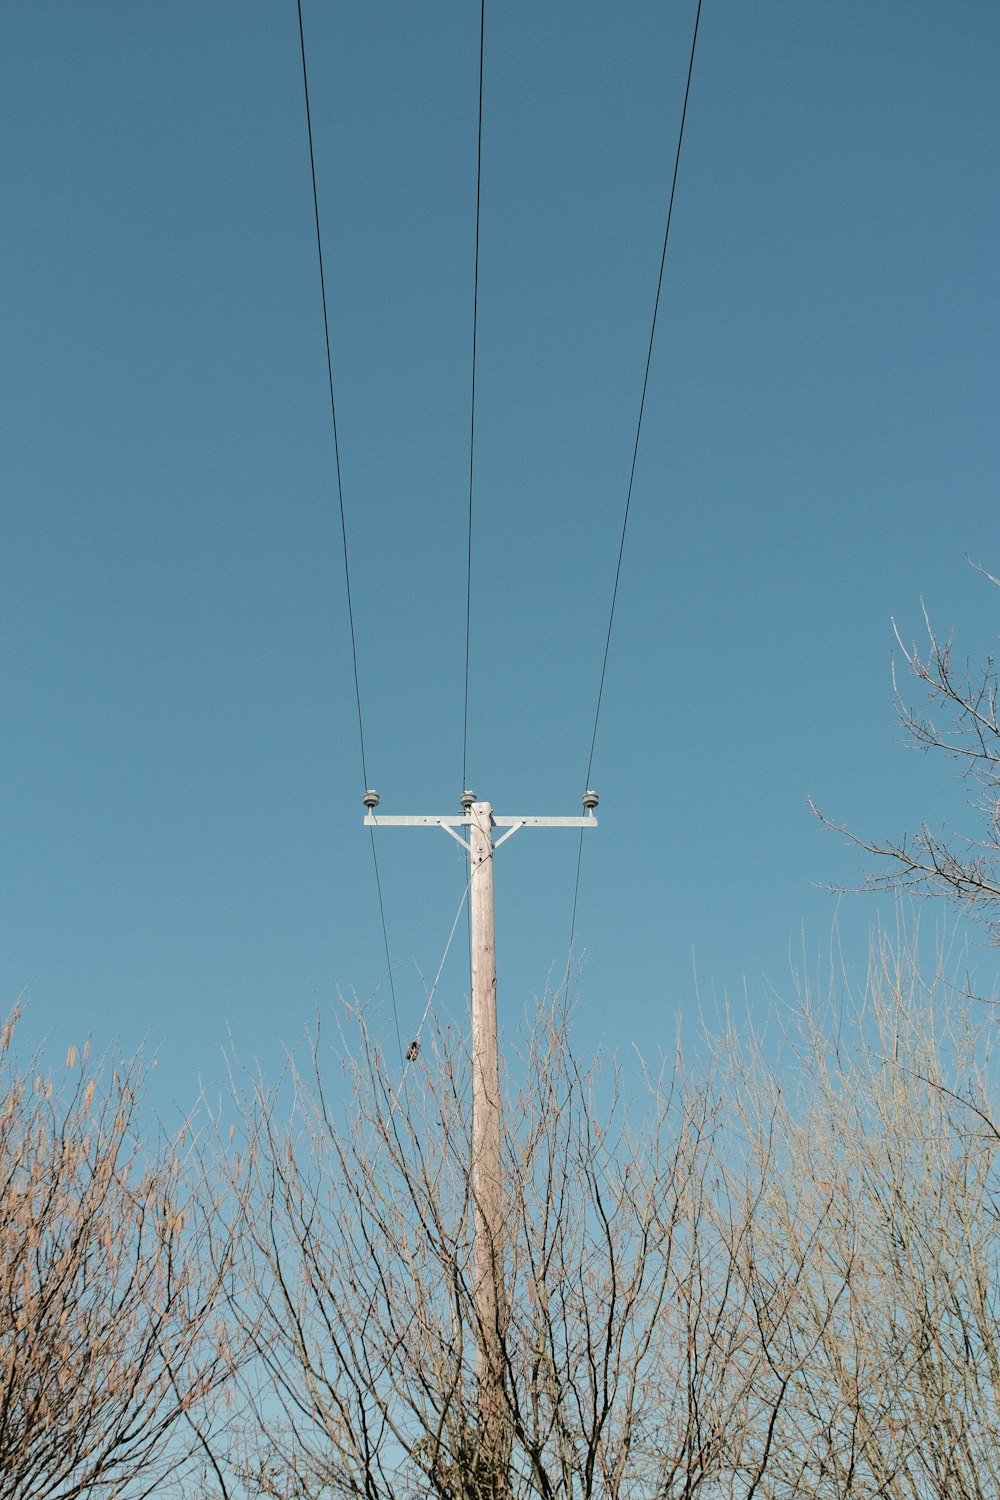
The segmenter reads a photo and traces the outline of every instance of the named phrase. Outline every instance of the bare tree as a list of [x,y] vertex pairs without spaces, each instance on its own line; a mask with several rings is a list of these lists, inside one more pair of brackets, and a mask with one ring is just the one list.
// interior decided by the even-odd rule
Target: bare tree
[[[508,1077],[505,1110],[505,1243],[497,1274],[503,1278],[502,1385],[509,1460],[502,1475],[485,1468],[478,1442],[475,1355],[478,1336],[473,1280],[470,1092],[464,1039],[441,1030],[397,1090],[362,1024],[357,1060],[347,1064],[354,1103],[342,1124],[328,1105],[319,1035],[306,1072],[290,1071],[294,1107],[281,1116],[276,1094],[255,1083],[243,1103],[246,1148],[233,1166],[237,1198],[244,1203],[244,1284],[233,1308],[257,1343],[256,1430],[245,1433],[240,1476],[251,1494],[275,1496],[437,1496],[444,1500],[480,1500],[484,1497],[651,1497],[746,1494],[738,1457],[781,1396],[753,1321],[750,1295],[735,1270],[755,1204],[725,1190],[714,1091],[685,1083],[679,1071],[646,1079],[648,1109],[635,1121],[623,1107],[617,1067],[579,1068],[558,1006],[543,1007]],[[753,1462],[766,1467],[766,1443]]]
[[[859,836],[815,810],[825,825],[845,834],[854,844],[886,862],[864,881],[867,889],[902,888],[947,894],[967,906],[991,931],[995,940],[1000,942],[1000,726],[996,661],[991,653],[979,669],[956,659],[953,639],[937,635],[924,608],[926,646],[905,643],[897,628],[896,638],[909,672],[926,690],[927,708],[915,707],[901,688],[893,665],[893,685],[898,717],[912,744],[925,751],[942,751],[957,762],[960,775],[979,789],[975,807],[984,827],[979,838],[958,839],[923,822],[918,831],[895,842],[874,842]],[[978,566],[976,571],[998,588],[999,580]]]
[[877,941],[864,990],[855,1000],[840,978],[825,1009],[805,987],[785,1014],[780,1052],[734,1026],[712,1044],[714,1060],[700,1083],[678,1066],[642,1074],[641,1112],[624,1107],[625,1072],[612,1060],[584,1069],[575,1058],[560,1006],[543,1006],[507,1070],[504,1110],[504,1239],[497,1265],[505,1450],[502,1472],[482,1460],[476,1380],[477,1321],[472,1244],[474,1189],[467,1039],[441,1029],[397,1085],[358,1016],[358,1048],[344,1063],[351,1101],[342,1119],[326,1092],[330,1054],[318,1029],[303,1069],[292,1062],[277,1089],[251,1079],[242,1101],[242,1146],[228,1161],[240,1222],[240,1273],[230,1311],[257,1355],[242,1373],[247,1415],[231,1432],[242,1494],[286,1500],[395,1497],[650,1500],[988,1500],[1000,1471],[1000,1185],[993,1032],[971,1020],[967,996],[946,985],[941,965],[924,980],[916,943]]
[[131,1500],[181,1484],[196,1459],[207,1471],[204,1495],[222,1474],[210,1452],[211,1400],[229,1373],[230,1352],[216,1294],[227,1267],[224,1226],[190,1178],[191,1159],[183,1137],[143,1146],[136,1107],[144,1075],[139,1060],[105,1068],[92,1066],[88,1049],[71,1048],[59,1075],[41,1070],[36,1060],[19,1068],[12,1046],[16,1012],[0,1036],[0,1497],[4,1500],[113,1496]]
[[[765,1493],[777,1500],[842,1500],[878,1495],[890,1500],[984,1500],[995,1494],[1000,1460],[1000,1185],[995,1160],[1000,1141],[990,1108],[997,1081],[989,1029],[974,1027],[939,972],[929,984],[920,975],[914,945],[899,947],[883,939],[874,952],[867,990],[852,1012],[821,1015],[808,995],[799,1009],[794,1059],[777,1073],[760,1049],[730,1036],[734,1115],[744,1126],[757,1194],[748,1252],[742,1266],[771,1369],[786,1383],[776,1420]],[[776,1325],[771,1310],[776,1289],[783,1293],[782,1319]]]

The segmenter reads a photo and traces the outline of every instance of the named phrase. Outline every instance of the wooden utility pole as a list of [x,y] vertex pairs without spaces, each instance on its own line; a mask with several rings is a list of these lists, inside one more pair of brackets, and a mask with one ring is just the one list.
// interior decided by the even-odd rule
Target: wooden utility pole
[[[479,1487],[481,1494],[500,1500],[508,1494],[509,1440],[504,1411],[504,1342],[507,1320],[504,1267],[500,1092],[497,1029],[493,860],[496,849],[522,827],[596,827],[597,795],[588,789],[583,798],[584,817],[494,817],[490,803],[477,800],[471,791],[462,792],[462,816],[378,816],[379,794],[369,788],[364,796],[366,826],[439,826],[468,851],[470,868],[472,1037],[474,1259],[474,1297],[476,1329],[480,1466]],[[502,826],[508,830],[494,841],[493,829]],[[456,829],[469,827],[468,842]]]
[[478,801],[470,803],[470,868],[473,1126],[474,1292],[477,1326],[477,1362],[480,1446],[487,1492],[503,1493],[498,1480],[506,1473],[508,1444],[502,1406],[503,1376],[503,1339],[506,1329],[506,1300],[503,1278],[501,1127],[496,997],[495,928],[494,918],[492,810],[488,802]]

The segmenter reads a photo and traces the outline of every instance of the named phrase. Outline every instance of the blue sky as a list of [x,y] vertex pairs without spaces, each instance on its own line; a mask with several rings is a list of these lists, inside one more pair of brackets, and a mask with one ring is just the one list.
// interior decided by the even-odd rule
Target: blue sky
[[[37,4],[6,8],[0,73],[3,480],[1,989],[7,1006],[27,987],[31,1034],[154,1043],[171,1097],[219,1076],[227,1032],[269,1068],[336,991],[370,996],[386,973],[366,831],[337,517],[295,4]],[[890,616],[915,633],[920,601],[975,659],[993,646],[997,605],[965,557],[998,569],[998,12],[994,4],[705,2],[594,772],[602,827],[586,839],[578,921],[581,1040],[654,1048],[699,1009],[726,992],[762,1017],[794,951],[821,952],[836,909],[822,882],[855,882],[863,864],[809,814],[806,796],[873,837],[898,834],[921,819],[975,827],[945,769],[902,749],[889,695]],[[469,782],[502,813],[569,814],[579,810],[695,6],[686,3],[486,3]],[[306,0],[305,17],[369,773],[387,812],[453,812],[461,789],[466,517],[479,7],[472,3]],[[499,998],[505,1025],[565,965],[576,836],[522,832],[497,857]],[[385,829],[378,841],[403,1043],[416,1023],[463,885],[459,853],[444,834]],[[875,903],[847,897],[839,920],[858,969]],[[442,1011],[464,1013],[467,953],[459,936],[440,989]]]

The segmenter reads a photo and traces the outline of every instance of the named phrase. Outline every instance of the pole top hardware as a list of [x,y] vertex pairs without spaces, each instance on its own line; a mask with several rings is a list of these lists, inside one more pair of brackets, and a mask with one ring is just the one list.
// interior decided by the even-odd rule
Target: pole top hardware
[[[470,828],[476,818],[473,809],[479,803],[474,791],[467,789],[461,795],[462,812],[454,815],[377,815],[374,809],[378,801],[378,793],[370,790],[365,793],[366,815],[364,819],[365,826],[383,828],[392,826],[435,827],[441,828],[468,850],[470,845],[457,829]],[[594,811],[598,801],[596,793],[589,789],[584,798],[584,816],[550,817],[527,815],[502,815],[490,814],[490,828],[503,828],[508,831],[494,841],[494,849],[499,848],[504,841],[519,829],[533,827],[595,828],[599,825]]]
[[363,805],[370,810],[374,810],[379,804],[380,800],[380,796],[378,792],[371,788],[367,788],[364,793],[363,798]]

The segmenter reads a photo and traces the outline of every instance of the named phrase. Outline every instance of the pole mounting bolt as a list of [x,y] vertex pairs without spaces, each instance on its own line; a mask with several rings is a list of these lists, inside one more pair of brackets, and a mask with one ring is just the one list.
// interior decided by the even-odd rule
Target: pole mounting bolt
[[594,811],[598,806],[599,800],[597,793],[592,789],[588,789],[583,795],[582,800],[583,807],[588,814],[592,815]]
[[365,790],[363,797],[363,803],[368,810],[373,810],[379,805],[380,799],[379,793],[373,789],[369,788]]
[[476,794],[472,791],[466,788],[461,795],[460,800],[460,804],[467,813],[476,801]]

